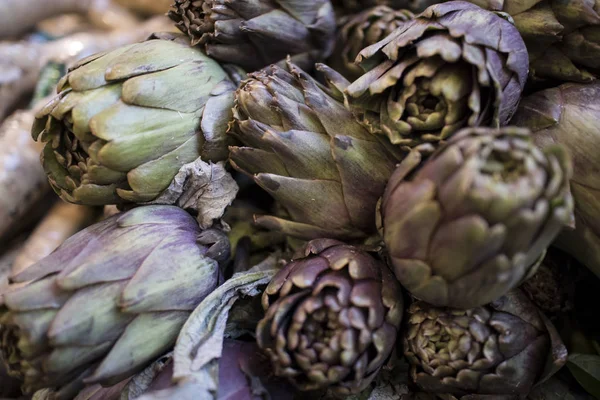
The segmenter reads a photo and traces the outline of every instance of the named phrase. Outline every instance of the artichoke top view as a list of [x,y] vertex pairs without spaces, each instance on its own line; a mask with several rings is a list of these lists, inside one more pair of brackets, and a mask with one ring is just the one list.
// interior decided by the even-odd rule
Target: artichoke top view
[[366,72],[346,89],[348,100],[359,120],[373,133],[386,135],[393,144],[411,148],[426,142],[437,142],[447,138],[463,126],[504,126],[515,111],[527,78],[528,66],[527,51],[518,31],[510,22],[473,4],[460,1],[432,5],[412,20],[402,25],[384,39],[362,50],[357,59]]
[[256,217],[259,225],[296,237],[307,239],[326,237],[342,239],[363,238],[376,233],[375,216],[376,204],[397,161],[393,152],[361,126],[344,106],[342,90],[349,84],[344,78],[324,65],[317,65],[329,83],[324,86],[289,61],[284,68],[274,65],[249,75],[237,91],[232,132],[244,146],[231,146],[230,161],[233,167],[251,176],[256,183],[276,199],[289,215]]
[[179,29],[190,37],[193,45],[201,44],[208,55],[220,61],[236,64],[250,71],[257,70],[265,66],[285,59],[290,54],[296,62],[310,65],[325,58],[331,53],[335,39],[335,17],[330,0],[304,0],[300,1],[280,0],[201,0],[197,1],[175,0],[168,15],[176,24]]
[[455,310],[435,307],[419,301],[410,305],[408,311],[408,327],[404,337],[404,351],[411,365],[411,379],[422,389],[428,392],[449,394],[466,399],[512,400],[523,399],[537,382],[546,378],[566,363],[567,351],[555,328],[535,307],[522,292],[515,290],[486,305],[466,310]]
[[9,373],[22,379],[26,393],[45,387],[58,388],[83,375],[89,383],[114,384],[141,370],[172,347],[185,321],[200,301],[217,287],[220,262],[224,262],[229,254],[229,243],[223,233],[211,230],[201,232],[194,218],[181,209],[173,206],[143,206],[113,216],[81,231],[64,242],[55,252],[12,277],[14,284],[4,290],[4,305],[0,310],[0,354],[7,365]]
[[490,10],[506,12],[512,17],[528,48],[531,66],[531,73],[534,77],[558,80],[580,82],[589,82],[596,79],[600,71],[600,3],[593,0],[532,0],[528,1],[512,0],[469,0],[472,2]]
[[220,66],[197,49],[192,48],[183,37],[172,36],[124,46],[108,52],[97,54],[79,62],[59,82],[58,95],[37,113],[32,132],[33,137],[46,143],[42,156],[42,162],[51,185],[59,196],[68,202],[92,205],[116,204],[127,202],[145,202],[155,199],[169,184],[182,166],[200,157],[205,161],[223,161],[228,157],[226,129],[230,118],[235,86]]
[[411,153],[393,174],[383,196],[381,207],[381,219],[384,239],[395,275],[407,290],[416,297],[431,304],[465,309],[483,305],[503,295],[534,273],[538,261],[555,237],[572,220],[573,202],[569,189],[571,166],[566,150],[560,146],[550,146],[541,151],[535,145],[527,128],[506,127],[501,129],[483,128],[467,128],[457,134],[427,160],[414,172],[421,154],[416,150]]
[[394,349],[403,313],[403,299],[400,287],[386,265],[366,252],[338,241],[329,239],[318,239],[309,242],[271,281],[263,293],[262,301],[266,312],[256,329],[257,342],[269,355],[277,375],[287,377],[294,385],[303,390],[314,390],[328,388],[337,395],[347,395],[360,392],[371,383]]

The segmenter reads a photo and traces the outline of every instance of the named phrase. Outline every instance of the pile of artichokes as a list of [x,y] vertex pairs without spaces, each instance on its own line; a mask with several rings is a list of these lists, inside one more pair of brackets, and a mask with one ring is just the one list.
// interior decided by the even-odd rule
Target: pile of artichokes
[[[104,215],[28,267],[12,267],[0,250],[0,390],[19,381],[21,395],[47,399],[136,398],[147,400],[170,398],[220,399],[229,367],[244,371],[243,390],[281,399],[281,381],[289,398],[418,399],[539,399],[561,388],[573,398],[600,395],[600,332],[591,328],[576,294],[578,284],[600,285],[600,83],[600,5],[584,0],[491,1],[267,0],[173,0],[168,16],[181,33],[155,33],[147,39],[77,60],[57,83],[57,94],[36,109],[31,134],[42,145],[41,164],[59,201],[104,208]],[[224,362],[223,340],[251,341],[268,372],[255,377],[244,362]],[[164,378],[163,368],[168,358],[172,371]],[[6,244],[18,240],[5,234]]]

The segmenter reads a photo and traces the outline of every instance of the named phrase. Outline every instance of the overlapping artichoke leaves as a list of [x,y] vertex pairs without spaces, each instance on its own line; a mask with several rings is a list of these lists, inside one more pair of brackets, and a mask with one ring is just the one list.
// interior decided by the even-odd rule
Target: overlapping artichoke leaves
[[501,126],[507,123],[517,107],[527,77],[528,58],[525,46],[517,30],[511,23],[495,14],[467,2],[455,1],[432,6],[381,41],[364,49],[356,59],[367,72],[346,89],[348,100],[358,118],[371,132],[386,135],[392,143],[411,148],[423,143],[440,141],[447,138],[459,129],[466,126]]
[[52,254],[11,277],[14,284],[4,289],[4,306],[0,311],[0,354],[7,363],[10,373],[22,379],[27,393],[45,387],[59,388],[85,373],[87,382],[115,383],[130,376],[172,347],[181,328],[192,311],[218,284],[219,264],[229,257],[229,244],[224,234],[215,230],[200,231],[197,222],[182,209],[171,206],[144,206],[119,214],[87,228],[70,238]]
[[324,86],[293,64],[289,63],[285,67],[271,66],[250,75],[237,91],[232,132],[245,146],[230,147],[230,160],[233,167],[250,176],[282,205],[289,214],[289,220],[273,216],[257,216],[256,221],[261,225],[298,238],[309,239],[323,237],[351,239],[366,237],[376,232],[375,221],[376,204],[397,161],[389,149],[354,120],[350,112],[344,107],[342,91],[349,83],[343,77],[324,65],[316,65],[328,81],[328,86]]
[[600,71],[600,3],[593,0],[469,0],[472,2],[490,10],[502,11],[511,15],[528,48],[530,60],[531,75],[540,78],[579,82],[588,82],[594,80]]
[[452,399],[478,399],[513,400],[525,398],[534,385],[548,378],[567,362],[567,350],[554,326],[519,290],[514,290],[485,306],[464,310],[437,308],[421,301],[411,304],[408,310],[408,328],[404,336],[404,348],[406,356],[412,365],[411,378],[422,389],[428,392],[442,393]]
[[330,0],[201,0],[197,1],[175,0],[168,15],[180,30],[189,36],[193,45],[199,44],[203,46],[207,54],[217,60],[238,65],[249,71],[254,71],[273,63],[284,60],[289,54],[295,62],[307,67],[329,56],[333,48],[335,37],[335,16]]
[[407,290],[420,299],[434,305],[465,309],[483,305],[492,301],[514,288],[535,271],[537,262],[558,234],[572,218],[573,202],[569,188],[571,165],[566,148],[559,146],[549,146],[542,151],[534,145],[530,130],[510,126],[499,129],[487,128],[465,128],[421,164],[421,153],[415,150],[401,163],[392,176],[384,194],[381,209],[384,240],[390,256],[390,264],[396,276]]
[[170,184],[182,166],[201,157],[205,162],[224,160],[227,156],[226,121],[230,118],[234,86],[220,66],[197,49],[192,48],[184,38],[171,35],[168,40],[158,39],[121,47],[109,52],[96,54],[77,63],[60,82],[58,88],[59,94],[37,113],[32,132],[34,139],[40,138],[46,145],[41,158],[52,187],[64,200],[75,203],[92,205],[115,204],[126,202],[146,202],[157,198]]
[[600,83],[581,84],[569,83],[554,88],[538,92],[523,99],[519,108],[513,119],[512,123],[530,128],[535,142],[541,148],[554,144],[563,145],[569,152],[573,161],[573,174],[570,180],[571,191],[575,202],[575,229],[565,229],[559,237],[556,244],[568,252],[600,277],[600,155],[598,151],[598,142],[600,138],[599,118],[600,114]]

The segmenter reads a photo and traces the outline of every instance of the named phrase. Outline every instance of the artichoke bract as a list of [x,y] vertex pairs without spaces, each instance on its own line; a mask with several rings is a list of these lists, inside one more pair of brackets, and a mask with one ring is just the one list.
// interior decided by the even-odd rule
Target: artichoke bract
[[420,162],[420,152],[416,150],[410,153],[393,174],[384,194],[381,206],[381,218],[384,239],[395,275],[406,289],[418,298],[434,305],[467,309],[486,304],[503,295],[535,271],[536,262],[563,227],[572,220],[573,203],[569,189],[571,166],[565,149],[559,146],[549,146],[542,151],[535,146],[527,129],[506,127],[502,129],[482,128],[467,128],[457,134],[425,162]]
[[378,42],[386,37],[406,22],[414,18],[414,14],[407,10],[395,10],[387,6],[378,6],[366,10],[360,13],[343,18],[339,24],[341,28],[338,34],[336,44],[336,48],[331,58],[329,65],[338,72],[342,73],[348,79],[353,80],[361,76],[364,71],[354,61],[362,49]]
[[531,75],[540,78],[581,82],[593,81],[600,71],[600,3],[594,1],[580,0],[534,0],[530,1],[508,0],[469,0],[472,2],[490,10],[506,12],[512,17],[527,46],[529,52]]
[[409,9],[415,12],[421,12],[428,6],[435,3],[437,0],[331,0],[333,5],[340,14],[346,14],[355,13],[363,11],[369,7],[382,6],[387,6],[396,9]]
[[255,71],[265,66],[285,59],[288,54],[299,62],[303,61],[308,66],[322,60],[330,54],[334,45],[335,29],[335,17],[330,0],[304,0],[300,1],[278,0],[201,0],[197,1],[175,0],[168,14],[179,29],[190,37],[193,45],[201,44],[208,55],[218,60],[238,65],[249,71]]
[[183,210],[173,206],[144,206],[111,217],[87,228],[71,237],[53,253],[10,279],[15,283],[4,290],[4,305],[0,312],[0,358],[4,360],[10,374],[24,380],[24,389],[29,393],[44,387],[59,387],[84,374],[88,383],[114,384],[140,370],[174,345],[181,328],[194,308],[217,286],[220,263],[228,258],[229,244],[224,234],[211,230],[201,232],[195,220]]
[[[450,394],[465,399],[515,400],[525,398],[534,384],[550,375],[566,363],[567,352],[555,328],[535,307],[522,292],[514,290],[487,305],[463,311],[436,307],[420,301],[411,304],[407,313],[408,327],[404,337],[405,354],[411,364],[411,379],[426,392]],[[553,367],[546,369],[548,359]]]
[[600,129],[598,116],[600,115],[600,83],[581,84],[569,83],[550,89],[541,91],[524,98],[511,123],[532,129],[534,140],[539,147],[555,144],[563,145],[569,152],[573,160],[573,174],[570,184],[575,203],[575,230],[566,228],[555,243],[570,253],[600,277],[600,155],[597,150],[600,139]]
[[386,146],[362,127],[344,106],[341,90],[349,84],[343,77],[324,65],[316,65],[328,81],[328,86],[324,86],[293,64],[288,63],[286,67],[271,66],[250,75],[249,79],[243,82],[236,93],[235,120],[232,132],[246,147],[230,147],[230,161],[235,168],[253,177],[256,183],[273,196],[289,213],[289,220],[273,216],[259,216],[256,221],[261,225],[299,238],[312,239],[322,237],[339,238],[361,238],[375,232],[375,207],[395,166],[396,159]]
[[392,143],[411,148],[423,143],[441,141],[465,126],[500,126],[506,124],[516,109],[527,77],[528,67],[527,51],[518,31],[511,23],[495,14],[466,2],[452,1],[428,7],[423,13],[406,23],[382,40],[362,50],[357,60],[366,72],[346,89],[348,100],[359,120],[373,133],[386,135]]
[[317,239],[308,243],[304,249],[274,277],[265,290],[262,300],[266,313],[257,326],[257,343],[270,356],[276,375],[286,377],[301,390],[329,389],[337,395],[346,395],[363,390],[374,378],[391,353],[395,345],[403,312],[403,301],[400,287],[387,267],[364,251],[332,239]]
[[183,37],[165,36],[170,39],[152,39],[145,42],[121,47],[110,52],[97,54],[81,61],[59,82],[58,95],[37,113],[32,132],[33,137],[46,143],[41,159],[52,187],[66,201],[80,204],[97,205],[152,201],[167,187],[182,166],[201,157],[205,162],[225,160],[228,154],[226,128],[231,115],[235,87],[220,66],[197,49],[191,48]]

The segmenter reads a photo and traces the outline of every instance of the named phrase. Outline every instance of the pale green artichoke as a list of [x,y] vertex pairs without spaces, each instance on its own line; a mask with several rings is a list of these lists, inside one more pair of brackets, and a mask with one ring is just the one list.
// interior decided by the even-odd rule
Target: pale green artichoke
[[110,52],[97,54],[81,61],[71,69],[58,85],[59,94],[38,112],[32,131],[34,139],[40,138],[46,145],[42,155],[42,162],[52,187],[64,200],[80,204],[99,205],[129,202],[145,202],[155,199],[169,185],[181,166],[200,157],[205,161],[219,161],[227,158],[227,137],[225,133],[233,102],[234,86],[220,66],[197,49],[191,48],[184,38],[171,35],[164,39],[155,38],[145,42],[124,46]]

